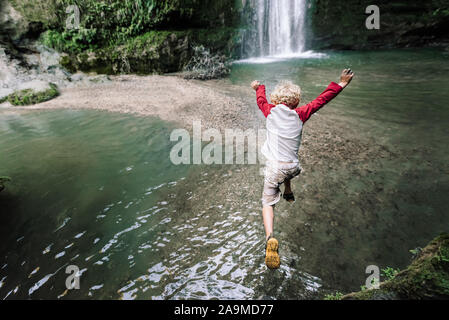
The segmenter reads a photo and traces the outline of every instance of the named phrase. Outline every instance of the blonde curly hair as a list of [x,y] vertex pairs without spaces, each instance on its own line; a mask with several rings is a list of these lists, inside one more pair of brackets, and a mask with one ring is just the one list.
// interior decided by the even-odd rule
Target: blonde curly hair
[[297,106],[301,99],[301,88],[297,85],[296,85],[289,81],[283,81],[277,86],[270,96],[272,103],[276,104],[276,105],[280,104],[284,104],[287,106],[292,108]]

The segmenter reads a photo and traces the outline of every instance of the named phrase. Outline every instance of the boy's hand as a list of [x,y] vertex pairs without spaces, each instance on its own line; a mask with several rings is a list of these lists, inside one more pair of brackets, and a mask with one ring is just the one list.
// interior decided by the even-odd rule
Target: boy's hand
[[252,82],[251,85],[252,88],[257,91],[260,86],[260,82],[256,80]]
[[342,73],[340,78],[340,82],[339,85],[344,88],[352,81],[354,74],[352,70],[350,69],[344,69]]

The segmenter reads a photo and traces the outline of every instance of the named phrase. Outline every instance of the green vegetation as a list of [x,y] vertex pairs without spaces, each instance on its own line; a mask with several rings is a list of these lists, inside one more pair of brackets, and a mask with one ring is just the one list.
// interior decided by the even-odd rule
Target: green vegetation
[[131,73],[143,74],[169,72],[174,72],[180,70],[188,62],[189,56],[189,41],[188,34],[183,31],[150,31],[146,33],[135,37],[118,46],[112,45],[107,47],[99,48],[95,50],[91,49],[75,54],[71,54],[63,55],[60,62],[65,68],[72,72],[79,70],[86,72],[94,72],[106,74]]
[[231,56],[235,45],[234,39],[237,33],[234,28],[223,27],[210,30],[194,29],[169,31],[153,30],[129,39],[120,45],[112,45],[105,47],[70,53],[62,56],[60,63],[67,69],[72,72],[79,70],[86,72],[94,72],[107,74],[128,73],[147,74],[155,72],[159,73],[180,71],[186,66],[195,54],[195,47],[199,47],[201,43],[207,43],[207,48],[213,56]]
[[395,269],[390,267],[386,267],[385,269],[382,269],[382,276],[386,277],[388,281],[389,280],[392,280],[400,271],[399,269]]
[[59,92],[56,85],[50,83],[50,88],[46,90],[37,92],[32,89],[27,89],[18,91],[11,94],[4,99],[5,100],[9,101],[12,105],[17,106],[21,106],[37,104],[43,102],[50,100],[54,98],[59,95]]
[[449,234],[443,234],[428,244],[405,270],[398,272],[395,269],[389,268],[384,269],[384,273],[389,275],[391,278],[380,284],[379,289],[364,290],[343,296],[342,299],[356,299],[360,300],[383,299],[449,299]]
[[[64,0],[54,0],[50,1],[38,0],[10,0],[14,7],[30,21],[41,23],[43,30],[48,30],[43,37],[43,42],[52,47],[68,52],[78,52],[87,48],[94,49],[98,47],[104,47],[121,44],[132,38],[146,33],[151,30],[166,30],[170,31],[192,29],[203,29],[211,32],[215,29],[226,27],[238,28],[239,18],[238,11],[241,6],[241,1],[231,0],[169,0],[165,1],[153,0]],[[79,29],[66,29],[67,20],[71,21],[72,10],[66,13],[67,6],[75,4],[78,6],[80,12]]]
[[324,300],[341,300],[343,296],[343,294],[342,293],[337,291],[335,294],[329,294],[324,297]]
[[[194,52],[193,47],[203,45],[214,54],[226,55],[228,57],[235,55],[239,40],[238,32],[242,2],[238,0],[169,0],[165,1],[153,0],[55,0],[48,1],[39,0],[11,0],[12,5],[31,22],[41,25],[42,29],[40,40],[43,44],[60,52],[66,53],[61,60],[61,64],[73,72],[77,70],[110,74],[123,73],[135,73],[142,74],[172,72],[181,71],[190,60]],[[78,5],[80,13],[79,28],[71,29],[66,28],[66,21],[73,23],[73,11],[66,12],[68,5]]]
[[94,48],[98,47],[94,43],[93,39],[94,33],[90,29],[82,29],[74,31],[75,30],[60,32],[53,30],[48,30],[41,34],[40,41],[45,45],[58,51],[63,52],[78,53],[90,48]]

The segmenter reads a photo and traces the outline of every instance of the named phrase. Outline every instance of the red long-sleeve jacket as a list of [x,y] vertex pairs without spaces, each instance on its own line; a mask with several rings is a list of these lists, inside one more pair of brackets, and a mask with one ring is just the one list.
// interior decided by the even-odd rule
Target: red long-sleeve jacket
[[265,91],[265,86],[261,85],[257,91],[257,104],[267,119],[267,139],[261,151],[268,160],[275,160],[283,162],[299,162],[298,157],[298,152],[300,147],[302,134],[303,124],[310,119],[312,115],[338,95],[342,91],[342,87],[334,82],[332,82],[325,91],[320,94],[316,99],[309,103],[300,107],[293,109],[281,104],[277,106],[267,102]]
[[[344,89],[335,82],[331,82],[330,84],[316,99],[309,103],[298,108],[294,109],[303,123],[310,119],[311,116],[334,98]],[[277,105],[269,104],[266,98],[265,89],[265,85],[260,85],[257,91],[257,103],[260,109],[267,118],[273,108]]]

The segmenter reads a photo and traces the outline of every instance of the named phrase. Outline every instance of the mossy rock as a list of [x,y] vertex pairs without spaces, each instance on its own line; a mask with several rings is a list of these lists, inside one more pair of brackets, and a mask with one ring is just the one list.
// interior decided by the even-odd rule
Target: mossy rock
[[129,73],[144,74],[177,72],[183,70],[193,55],[193,46],[203,45],[213,53],[223,54],[227,56],[232,56],[235,48],[237,33],[236,29],[224,27],[213,30],[198,29],[180,30],[153,30],[141,35],[131,38],[121,45],[113,45],[101,48],[86,50],[80,53],[70,53],[61,55],[60,64],[72,73],[77,71],[90,72],[95,72],[99,74],[110,74]]
[[366,290],[349,294],[342,297],[343,300],[377,300],[381,299],[396,300],[404,299],[409,300],[442,299],[449,299],[449,234],[442,234],[427,245],[413,261],[408,268],[400,272],[392,279],[380,284],[378,289],[374,289]]
[[50,83],[48,88],[41,91],[37,91],[31,88],[17,91],[7,96],[5,100],[9,101],[12,105],[17,106],[23,106],[36,104],[44,102],[52,99],[58,96],[59,92],[55,84]]
[[2,177],[0,177],[0,192],[4,190],[5,186],[5,184],[4,186],[5,182],[7,182],[11,181],[11,178],[4,176]]

